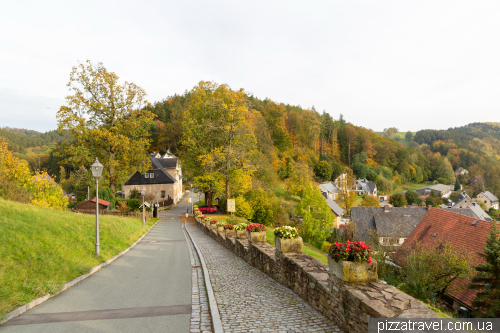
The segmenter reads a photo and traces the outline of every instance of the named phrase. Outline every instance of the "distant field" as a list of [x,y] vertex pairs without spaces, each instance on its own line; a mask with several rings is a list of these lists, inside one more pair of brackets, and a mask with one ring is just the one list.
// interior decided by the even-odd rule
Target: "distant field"
[[[409,147],[410,141],[406,140],[405,136],[407,132],[398,132],[389,137],[389,138],[394,139],[400,143],[405,145]],[[381,136],[383,132],[374,132],[377,134]],[[417,134],[415,133],[417,132],[412,132],[413,135]]]

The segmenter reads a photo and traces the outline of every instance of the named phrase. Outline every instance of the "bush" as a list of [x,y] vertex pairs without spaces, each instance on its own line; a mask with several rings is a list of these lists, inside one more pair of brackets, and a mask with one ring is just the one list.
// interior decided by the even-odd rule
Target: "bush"
[[240,196],[235,199],[236,208],[236,212],[238,215],[247,219],[251,219],[253,215],[253,210],[251,204],[246,201],[244,197]]
[[298,232],[296,228],[288,226],[284,226],[282,227],[276,228],[274,231],[274,236],[278,238],[289,239],[293,239],[299,237]]
[[365,207],[378,207],[380,206],[380,202],[378,198],[378,197],[371,195],[364,195],[361,203],[360,206]]
[[389,203],[395,207],[405,207],[407,204],[406,198],[404,194],[402,193],[397,193],[393,195],[392,195],[389,200]]
[[139,199],[135,199],[135,198],[133,199],[128,199],[127,202],[127,206],[129,206],[132,211],[137,211],[139,210],[140,204]]
[[414,203],[416,204],[420,204],[422,201],[416,192],[412,191],[407,191],[405,195],[406,200],[408,205],[410,205]]
[[448,184],[449,182],[450,181],[446,178],[442,177],[438,178],[437,177],[437,182],[441,184]]

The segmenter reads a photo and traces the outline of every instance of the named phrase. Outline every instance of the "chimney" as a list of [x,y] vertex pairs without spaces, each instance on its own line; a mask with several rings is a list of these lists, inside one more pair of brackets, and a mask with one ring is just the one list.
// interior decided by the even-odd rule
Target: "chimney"
[[389,212],[389,205],[385,205],[384,208],[384,212]]

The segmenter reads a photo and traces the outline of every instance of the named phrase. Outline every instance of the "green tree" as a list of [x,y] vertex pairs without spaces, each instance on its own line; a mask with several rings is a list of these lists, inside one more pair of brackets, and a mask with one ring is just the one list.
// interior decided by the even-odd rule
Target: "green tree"
[[411,141],[413,137],[413,133],[410,131],[408,131],[405,135],[406,140]]
[[[243,172],[250,176],[254,171],[249,162],[249,154],[256,146],[256,140],[249,122],[251,115],[247,107],[247,99],[243,90],[233,91],[228,85],[202,81],[192,89],[190,105],[184,115],[183,127],[185,130],[182,143],[184,148],[184,160],[183,165],[193,177],[195,185],[203,189],[206,196],[207,203],[211,203],[215,193],[225,192],[225,197],[230,198],[231,194],[230,190],[232,181],[236,181],[235,172],[241,177]],[[221,191],[220,185],[222,181],[225,185],[225,191]]]
[[332,172],[331,179],[334,180],[338,178],[342,172],[342,165],[336,162],[337,161],[333,161],[331,162]]
[[461,189],[461,185],[459,180],[458,178],[455,180],[454,191],[460,191]]
[[69,131],[74,139],[64,152],[68,156],[61,162],[77,168],[81,166],[90,166],[97,156],[104,166],[103,177],[107,179],[112,190],[116,190],[116,185],[120,184],[136,171],[145,172],[149,164],[148,151],[150,140],[149,130],[153,117],[153,113],[141,109],[145,102],[144,98],[146,94],[143,89],[132,83],[125,82],[122,86],[118,83],[119,77],[114,73],[107,70],[101,62],[95,65],[89,61],[73,68],[67,85],[73,94],[66,96],[67,106],[62,106],[56,115],[59,131]]
[[370,195],[364,195],[361,202],[360,206],[365,207],[378,207],[380,206],[380,202],[378,198],[376,196]]
[[478,291],[475,298],[472,301],[472,305],[476,310],[475,317],[500,318],[500,230],[498,229],[497,222],[493,221],[489,234],[486,238],[486,243],[483,249],[484,253],[477,254],[487,261],[474,267],[477,275],[472,278],[472,283],[468,288]]
[[499,219],[497,218],[499,217],[498,210],[492,207],[488,210],[488,215],[491,215],[489,216],[495,219]]
[[416,204],[420,204],[422,201],[416,192],[408,190],[405,194],[405,197],[408,205],[410,205],[414,203]]
[[393,188],[392,182],[386,179],[382,176],[381,176],[377,179],[376,183],[378,191],[384,194],[389,194],[392,192]]
[[395,193],[397,194],[393,194],[389,199],[389,203],[395,207],[405,207],[407,204],[406,198],[404,194],[402,193]]
[[435,179],[444,178],[448,181],[443,183],[451,183],[455,181],[455,174],[451,165],[451,164],[448,159],[444,157],[441,157],[438,159]]
[[322,181],[327,180],[328,180],[330,176],[332,173],[332,169],[330,165],[327,161],[323,160],[317,164],[314,171],[315,171],[316,176],[322,180]]
[[248,191],[245,195],[245,199],[249,204],[253,213],[250,219],[251,223],[257,223],[267,225],[273,225],[273,204],[272,200],[269,196],[262,188],[252,190]]

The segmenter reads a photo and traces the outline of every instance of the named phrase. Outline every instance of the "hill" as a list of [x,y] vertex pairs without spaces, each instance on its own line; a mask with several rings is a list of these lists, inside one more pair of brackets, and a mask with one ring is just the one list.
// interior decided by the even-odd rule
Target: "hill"
[[[407,132],[398,132],[389,136],[388,138],[393,139],[402,144],[406,146],[408,146],[410,145],[410,141],[405,138],[405,136]],[[384,136],[384,132],[374,132],[377,134],[381,136]],[[412,132],[413,135],[417,134],[415,133],[417,132]]]
[[48,209],[7,201],[0,199],[0,256],[1,260],[0,269],[0,318],[7,313],[20,306],[47,293],[56,293],[63,284],[89,271],[89,269],[109,259],[125,249],[138,239],[154,222],[151,218],[143,230],[141,220],[136,218],[109,216],[100,216],[100,234],[101,254],[99,258],[95,257],[95,216]]

